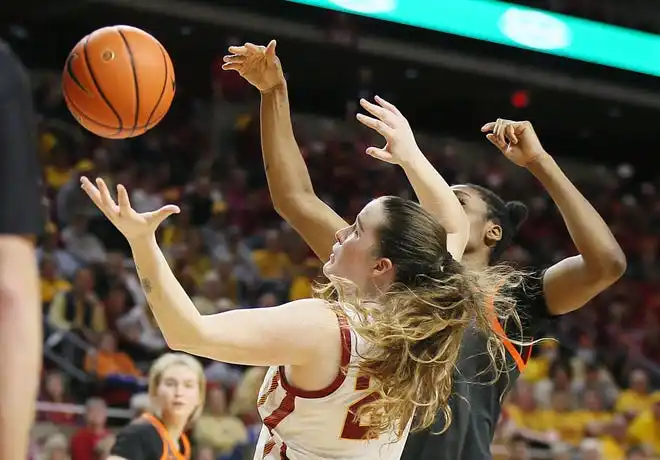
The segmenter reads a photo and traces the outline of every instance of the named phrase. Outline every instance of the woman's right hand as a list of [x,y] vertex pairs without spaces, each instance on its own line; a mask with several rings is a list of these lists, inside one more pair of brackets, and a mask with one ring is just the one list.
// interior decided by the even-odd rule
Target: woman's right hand
[[403,166],[413,163],[422,153],[417,144],[412,130],[407,119],[403,115],[394,105],[377,96],[375,96],[376,105],[364,99],[360,99],[360,105],[374,117],[370,117],[360,113],[355,116],[361,123],[382,135],[386,139],[386,144],[383,148],[370,147],[366,150],[367,154],[382,161]]
[[131,207],[128,194],[124,186],[120,184],[117,187],[118,205],[113,199],[104,181],[100,178],[96,178],[96,186],[87,178],[83,176],[81,180],[81,187],[103,213],[127,239],[131,243],[153,236],[158,226],[170,215],[179,213],[180,209],[174,205],[166,205],[157,210],[143,213],[138,213]]
[[267,47],[255,45],[251,43],[246,43],[242,46],[232,46],[228,49],[231,54],[223,57],[224,63],[222,67],[225,70],[235,70],[251,84],[257,88],[260,92],[265,93],[284,83],[285,79],[280,61],[275,53],[276,45],[276,40],[271,40]]

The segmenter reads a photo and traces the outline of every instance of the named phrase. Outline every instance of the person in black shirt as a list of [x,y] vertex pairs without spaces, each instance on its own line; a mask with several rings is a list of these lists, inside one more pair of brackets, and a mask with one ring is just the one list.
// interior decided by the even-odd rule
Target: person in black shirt
[[118,433],[116,441],[110,451],[109,460],[191,460],[191,447],[185,432],[199,416],[203,408],[206,384],[203,369],[198,360],[189,355],[178,353],[170,353],[162,356],[152,364],[149,376],[149,391],[151,402],[151,410],[142,415],[125,427]]
[[[581,307],[616,281],[626,270],[626,258],[605,222],[565,175],[554,160],[543,148],[530,123],[499,119],[482,127],[488,139],[513,163],[530,171],[543,185],[557,205],[579,254],[565,259],[545,269],[532,273],[516,292],[511,293],[516,299],[522,328],[515,324],[493,325],[511,339],[507,346],[511,372],[502,375],[493,383],[494,376],[486,371],[489,363],[483,359],[484,343],[479,334],[468,334],[464,339],[454,382],[454,395],[451,401],[452,423],[444,433],[437,435],[445,425],[440,415],[434,427],[410,435],[402,456],[402,460],[436,460],[455,459],[478,460],[491,458],[490,447],[500,412],[502,398],[524,369],[532,347],[519,347],[512,342],[529,343],[539,336],[552,319]],[[489,189],[468,184],[453,187],[471,223],[471,233],[462,262],[474,269],[496,263],[512,240],[518,227],[526,216],[526,208],[519,202],[506,203]]]
[[27,454],[29,429],[33,419],[41,359],[42,330],[38,278],[34,241],[44,228],[44,209],[41,204],[41,178],[36,145],[36,129],[30,85],[27,73],[8,45],[0,40],[0,361],[2,367],[0,385],[0,459],[24,459]]

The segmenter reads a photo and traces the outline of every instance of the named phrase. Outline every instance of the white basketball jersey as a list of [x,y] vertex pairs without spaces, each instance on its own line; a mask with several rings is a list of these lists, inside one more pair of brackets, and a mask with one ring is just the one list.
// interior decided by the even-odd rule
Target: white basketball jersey
[[358,350],[364,349],[364,343],[349,327],[345,318],[339,317],[342,342],[342,367],[348,367],[348,373],[340,372],[335,380],[327,388],[317,391],[305,391],[293,387],[287,382],[284,366],[269,368],[260,391],[257,403],[260,416],[264,422],[253,460],[355,460],[398,460],[402,453],[410,427],[409,422],[401,439],[397,440],[395,434],[384,434],[375,439],[365,440],[367,429],[359,424],[354,415],[360,405],[372,401],[375,395],[370,389],[369,377],[359,376],[355,366],[359,361]]

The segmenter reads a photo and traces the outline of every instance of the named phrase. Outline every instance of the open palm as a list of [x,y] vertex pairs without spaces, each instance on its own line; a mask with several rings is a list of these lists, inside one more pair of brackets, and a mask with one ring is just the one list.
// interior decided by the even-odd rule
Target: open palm
[[276,47],[276,41],[272,40],[266,47],[256,45],[251,43],[247,43],[242,46],[232,46],[228,48],[231,55],[223,56],[224,63],[222,67],[225,70],[235,70],[251,84],[262,92],[266,92],[283,83],[285,80],[280,61],[275,53]]
[[118,204],[114,201],[103,179],[97,178],[95,186],[87,177],[81,177],[81,187],[96,205],[124,236],[130,241],[153,235],[158,226],[170,215],[179,213],[180,209],[174,205],[167,205],[157,210],[143,213],[138,213],[131,207],[128,193],[122,184],[117,185],[117,192]]

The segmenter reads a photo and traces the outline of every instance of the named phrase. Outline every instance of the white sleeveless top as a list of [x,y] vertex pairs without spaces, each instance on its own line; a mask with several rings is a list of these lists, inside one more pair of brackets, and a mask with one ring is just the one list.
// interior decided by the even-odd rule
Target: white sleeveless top
[[398,460],[402,453],[410,428],[410,421],[401,438],[397,440],[395,434],[383,434],[378,438],[365,440],[367,430],[353,416],[360,405],[373,400],[377,395],[370,390],[369,377],[359,376],[356,365],[360,359],[358,350],[364,350],[365,344],[349,326],[346,318],[338,315],[342,344],[341,366],[348,372],[338,371],[338,375],[328,387],[318,391],[306,391],[298,389],[288,383],[283,366],[269,368],[259,393],[257,404],[259,413],[264,423],[260,435],[253,460],[358,460]]

